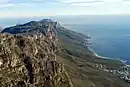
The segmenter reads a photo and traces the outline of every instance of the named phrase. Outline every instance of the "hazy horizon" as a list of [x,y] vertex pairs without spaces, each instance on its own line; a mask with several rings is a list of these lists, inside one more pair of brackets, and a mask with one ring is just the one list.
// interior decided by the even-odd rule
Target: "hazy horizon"
[[128,0],[0,0],[0,18],[4,18],[9,17],[9,18],[18,17],[33,17],[48,16],[65,15],[130,15],[129,9],[130,7],[130,1]]
[[21,24],[28,23],[26,22],[33,21],[38,21],[44,19],[51,19],[58,22],[62,24],[119,24],[123,23],[123,25],[126,21],[126,23],[130,22],[130,15],[70,15],[66,16],[50,16],[46,17],[48,16],[40,17],[31,17],[19,18],[21,17],[17,18],[0,18],[0,24],[3,28],[18,24],[20,23]]

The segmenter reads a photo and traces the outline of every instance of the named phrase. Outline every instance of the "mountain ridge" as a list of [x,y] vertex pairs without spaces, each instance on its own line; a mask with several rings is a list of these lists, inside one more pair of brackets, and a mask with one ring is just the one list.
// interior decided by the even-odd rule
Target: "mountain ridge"
[[[46,37],[48,30],[49,27],[51,30],[49,36],[51,33],[51,36],[54,31],[59,42],[58,46],[60,46],[61,52],[57,54],[57,61],[58,61],[64,64],[65,69],[67,72],[74,87],[130,87],[130,85],[124,79],[120,79],[120,78],[122,74],[118,74],[118,76],[115,76],[114,74],[116,70],[117,73],[119,69],[125,65],[121,62],[116,60],[112,60],[100,58],[93,55],[93,51],[92,53],[86,45],[88,43],[86,42],[89,37],[88,37],[84,35],[67,29],[63,27],[57,22],[55,22],[51,20],[43,19],[41,23],[41,21],[32,21],[27,23],[14,26],[6,28],[1,32],[4,33],[10,33],[16,35],[21,35],[25,36],[29,34],[32,35],[34,34],[45,35]],[[126,75],[125,73],[123,76],[123,78],[125,74]]]

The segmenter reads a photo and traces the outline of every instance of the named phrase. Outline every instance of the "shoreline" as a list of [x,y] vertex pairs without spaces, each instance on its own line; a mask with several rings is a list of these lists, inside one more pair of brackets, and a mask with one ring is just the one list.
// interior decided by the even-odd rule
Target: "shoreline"
[[122,60],[117,58],[106,57],[98,55],[92,48],[88,47],[88,48],[93,54],[93,56],[95,56],[99,58],[107,59],[112,60],[116,60],[121,62],[125,65],[129,67],[130,67],[130,65],[125,63],[128,62],[126,60]]
[[[93,57],[94,55],[95,57],[104,59],[115,60],[119,61],[125,65],[126,66],[130,68],[130,64],[127,64],[127,60],[123,60],[119,58],[108,57],[102,56],[96,53],[93,49],[88,46],[86,40],[88,41],[88,38],[85,38],[84,40],[86,43],[87,48],[93,53]],[[87,36],[92,37],[90,35]]]
[[[88,48],[93,54],[93,56],[98,57],[96,58],[101,58],[105,59],[114,60],[120,61],[122,63],[126,66],[130,68],[130,64],[127,64],[127,60],[123,60],[119,58],[108,57],[102,56],[98,54],[91,48],[86,44],[86,45]],[[85,37],[85,43],[87,39],[87,41],[88,41],[87,37],[86,39]],[[92,37],[90,35],[87,36]]]
[[94,56],[101,58],[110,59],[111,59],[113,58],[101,56],[96,53],[92,48],[88,47],[88,49],[92,52]]

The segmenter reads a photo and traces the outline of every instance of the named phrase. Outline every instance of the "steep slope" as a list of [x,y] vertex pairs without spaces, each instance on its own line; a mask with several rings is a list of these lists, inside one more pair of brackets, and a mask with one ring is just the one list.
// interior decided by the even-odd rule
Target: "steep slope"
[[29,35],[14,35],[4,34],[0,34],[0,87],[74,87],[69,79],[68,75],[66,72],[62,63],[57,62],[56,58],[56,54],[58,51],[57,42],[58,44],[57,40],[52,40],[47,37],[46,37],[43,35],[35,35],[37,34]]
[[59,43],[61,43],[57,46],[60,46],[61,52],[57,54],[57,57],[56,57],[58,61],[64,63],[65,69],[67,72],[74,86],[75,87],[130,87],[130,86],[127,80],[123,78],[122,80],[120,76],[121,75],[116,75],[114,74],[120,70],[120,68],[121,68],[125,66],[121,61],[105,59],[99,58],[94,55],[89,49],[86,45],[87,45],[87,40],[86,40],[88,37],[82,34],[68,30],[61,26],[60,24],[49,19],[44,19],[40,21],[32,21],[28,23],[14,26],[7,28],[5,28],[2,32],[2,33],[21,34],[25,34],[23,35],[30,34],[35,34],[48,35],[48,28],[55,33],[59,40]]
[[54,21],[50,19],[44,19],[40,21],[33,21],[23,24],[10,27],[4,29],[1,33],[9,33],[14,34],[33,33],[41,33],[45,35],[46,35],[46,34],[48,30],[49,25],[52,25],[50,26],[53,31],[55,32],[59,39],[60,39],[70,44],[77,44],[78,47],[84,46],[85,47],[81,49],[83,50],[78,50],[82,52],[86,51],[88,53],[93,53],[87,49],[85,38],[86,40],[88,37],[82,34],[72,31],[69,30],[60,25],[59,23]]
[[[85,54],[86,53],[81,54],[77,56],[78,55],[70,54],[73,53],[69,50],[71,46],[70,44],[69,48],[64,48],[68,50],[61,53],[60,52],[60,56],[57,57],[57,59],[65,64],[65,68],[67,71],[74,85],[74,87],[130,87],[130,85],[126,80],[122,79],[114,74],[117,69],[117,71],[117,73],[119,68],[120,70],[120,67],[126,66],[119,61],[115,60],[111,60],[98,58],[94,56]],[[75,53],[77,53],[76,50]]]

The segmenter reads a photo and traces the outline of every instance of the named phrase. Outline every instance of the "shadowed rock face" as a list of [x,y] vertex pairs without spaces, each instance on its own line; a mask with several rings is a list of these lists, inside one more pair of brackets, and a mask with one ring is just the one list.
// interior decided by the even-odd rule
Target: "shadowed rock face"
[[58,49],[59,49],[57,45],[58,44],[58,40],[52,40],[47,37],[43,35],[23,35],[25,36],[20,35],[16,35],[0,34],[0,87],[72,87],[71,81],[70,81],[66,72],[64,69],[64,65],[56,61],[56,54],[58,53]]

